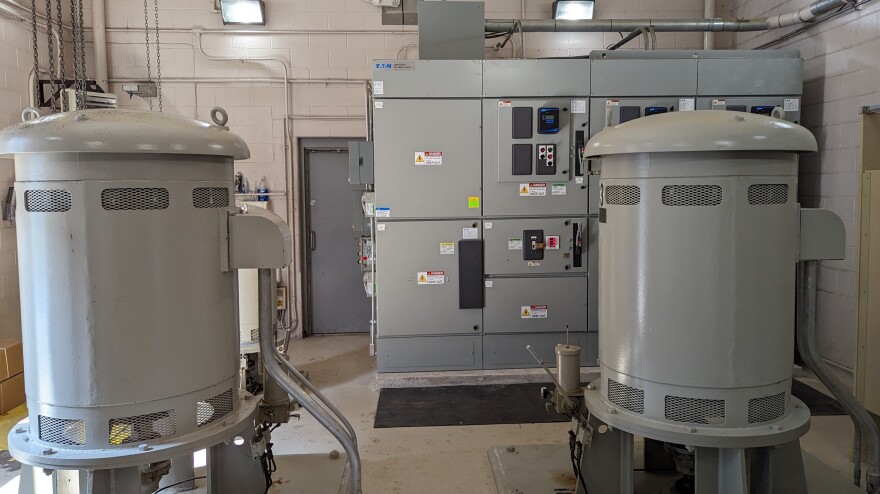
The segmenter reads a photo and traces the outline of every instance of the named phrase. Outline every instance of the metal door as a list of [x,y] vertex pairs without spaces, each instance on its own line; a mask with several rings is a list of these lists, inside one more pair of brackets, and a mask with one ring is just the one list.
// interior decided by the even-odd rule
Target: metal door
[[365,234],[362,223],[353,227],[352,210],[352,198],[356,191],[363,190],[363,185],[350,185],[348,179],[348,159],[347,146],[331,147],[307,147],[303,148],[306,183],[305,193],[307,233],[305,241],[309,264],[308,273],[309,310],[306,319],[309,334],[323,334],[369,332],[370,302],[363,289],[363,273],[357,261],[357,247],[360,237]]

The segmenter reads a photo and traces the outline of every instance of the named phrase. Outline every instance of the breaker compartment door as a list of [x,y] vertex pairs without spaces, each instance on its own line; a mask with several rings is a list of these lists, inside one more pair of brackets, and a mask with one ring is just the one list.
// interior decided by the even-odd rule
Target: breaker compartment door
[[582,276],[566,277],[528,278],[496,278],[488,281],[491,287],[486,287],[485,334],[514,333],[544,333],[587,332],[587,278]]
[[480,102],[476,100],[414,100],[378,100],[374,109],[374,166],[377,216],[395,218],[479,217],[481,193],[481,113]]
[[587,245],[587,217],[564,217],[562,218],[519,218],[488,220],[484,222],[485,252],[485,265],[486,273],[492,275],[515,275],[585,273],[587,269],[585,260]]
[[[463,334],[473,335],[481,332],[482,312],[478,291],[483,289],[478,283],[482,279],[481,260],[474,250],[481,249],[480,240],[472,238],[479,235],[479,221],[380,222],[376,226],[376,237],[378,313],[378,336],[413,336]],[[462,240],[477,240],[462,244]]]

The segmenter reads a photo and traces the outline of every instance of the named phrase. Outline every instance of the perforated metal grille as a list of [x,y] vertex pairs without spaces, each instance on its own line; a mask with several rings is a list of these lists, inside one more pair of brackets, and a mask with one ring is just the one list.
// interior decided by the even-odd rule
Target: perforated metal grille
[[229,189],[225,188],[213,187],[215,188],[195,188],[192,194],[193,206],[196,208],[222,208],[229,207],[230,202],[229,195]]
[[669,185],[662,188],[662,203],[667,206],[716,206],[722,203],[722,188],[717,185]]
[[72,199],[69,191],[61,189],[52,189],[50,190],[29,190],[25,191],[25,209],[30,212],[61,212],[70,211],[72,204]]
[[725,421],[725,400],[701,399],[673,396],[665,396],[665,418],[672,421],[702,424],[723,424]]
[[776,205],[787,204],[789,199],[789,186],[786,184],[755,184],[748,187],[748,202],[752,205]]
[[775,420],[783,416],[785,412],[785,391],[779,394],[758,398],[750,399],[748,407],[748,423],[760,423]]
[[250,331],[250,341],[252,342],[259,341],[259,328],[255,328],[251,330]]
[[644,391],[639,389],[628,386],[608,378],[608,398],[610,402],[627,410],[640,414],[644,414]]
[[637,186],[609,186],[605,188],[605,202],[610,205],[638,205],[641,199],[640,188]]
[[112,188],[110,189],[104,189],[101,194],[102,203],[102,207],[107,210],[157,210],[169,208],[169,193],[167,189],[163,188]]
[[85,423],[83,420],[67,419],[63,419],[39,415],[38,419],[39,421],[39,436],[40,440],[57,444],[79,446],[85,445],[86,440],[85,435]]
[[176,425],[176,414],[173,410],[136,416],[112,419],[109,422],[109,429],[110,443],[115,445],[146,441],[175,435],[177,430]]
[[227,415],[233,411],[233,390],[230,389],[220,394],[203,402],[198,402],[197,407],[197,425],[200,427],[214,422]]

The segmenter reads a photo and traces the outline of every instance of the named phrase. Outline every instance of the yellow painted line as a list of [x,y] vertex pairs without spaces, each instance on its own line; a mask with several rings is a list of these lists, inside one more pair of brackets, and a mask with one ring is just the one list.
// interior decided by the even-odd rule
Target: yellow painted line
[[28,411],[26,405],[22,404],[15,408],[4,414],[0,415],[0,451],[8,451],[8,446],[7,437],[9,433],[17,423],[28,416]]

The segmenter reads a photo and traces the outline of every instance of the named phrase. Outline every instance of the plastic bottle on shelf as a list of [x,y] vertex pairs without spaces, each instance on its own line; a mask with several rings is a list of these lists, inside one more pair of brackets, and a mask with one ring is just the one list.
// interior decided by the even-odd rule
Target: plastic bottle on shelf
[[264,202],[270,200],[268,195],[269,191],[266,178],[262,177],[258,185],[257,194],[257,200]]

